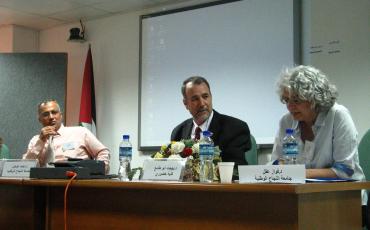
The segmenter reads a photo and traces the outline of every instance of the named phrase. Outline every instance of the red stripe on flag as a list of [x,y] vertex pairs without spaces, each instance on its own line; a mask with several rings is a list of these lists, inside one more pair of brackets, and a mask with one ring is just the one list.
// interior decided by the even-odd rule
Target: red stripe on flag
[[79,119],[79,123],[87,123],[92,124],[93,119],[96,124],[95,100],[95,96],[93,68],[91,49],[90,46],[89,48],[86,59],[83,79],[81,97],[80,110]]

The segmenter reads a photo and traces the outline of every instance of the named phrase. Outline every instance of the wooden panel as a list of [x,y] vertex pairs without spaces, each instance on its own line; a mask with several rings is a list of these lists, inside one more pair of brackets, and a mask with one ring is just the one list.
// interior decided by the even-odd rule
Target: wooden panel
[[[135,189],[165,190],[188,191],[226,192],[251,192],[274,193],[287,193],[298,194],[322,192],[358,190],[365,189],[370,189],[370,182],[354,182],[326,183],[289,184],[227,184],[211,183],[207,184],[195,183],[183,183],[139,182],[123,182],[116,180],[76,180],[72,183],[72,187],[100,188]],[[32,186],[63,187],[69,182],[67,180],[53,179],[45,179],[41,180],[29,179],[24,179],[21,184]]]
[[25,187],[14,185],[1,185],[0,188],[1,205],[0,208],[0,226],[5,227],[4,229],[25,229],[30,230],[34,229],[37,230],[44,229],[45,223],[45,218],[44,220],[45,213],[44,206],[45,208],[45,203],[43,198],[44,194],[44,188],[39,188]]
[[305,229],[309,230],[316,229],[334,229],[338,230],[359,229],[362,223],[361,216],[362,218],[361,209],[361,191],[344,191],[342,192],[332,192],[309,194],[301,195],[299,201],[299,229]]
[[[247,227],[251,229],[297,229],[298,217],[297,197],[293,195],[282,194],[244,193],[219,193],[186,191],[150,190],[101,189],[91,188],[71,188],[69,196],[69,229],[122,229],[123,225],[126,229],[155,229],[162,228],[167,229],[171,228],[182,229],[223,229],[227,228],[238,229],[243,229]],[[50,188],[49,203],[50,229],[62,229],[63,223],[63,188]]]
[[[333,183],[292,185],[275,184],[271,185],[241,184],[224,185],[220,184],[207,184],[124,182],[109,180],[80,180],[72,183],[69,191],[68,210],[68,218],[69,230],[78,229],[214,229],[279,229],[285,230],[294,229],[360,229],[361,223],[361,200],[360,189],[369,187],[370,183]],[[8,197],[0,203],[0,225],[8,228],[17,229],[64,229],[63,208],[63,199],[66,180],[0,180],[0,197]]]

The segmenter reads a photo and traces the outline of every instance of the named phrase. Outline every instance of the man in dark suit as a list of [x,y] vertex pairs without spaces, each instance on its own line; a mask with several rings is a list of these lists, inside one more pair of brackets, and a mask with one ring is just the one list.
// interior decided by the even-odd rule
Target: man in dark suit
[[198,138],[196,130],[202,129],[200,131],[208,130],[213,133],[212,139],[213,139],[215,146],[220,146],[222,161],[229,162],[235,162],[235,166],[248,164],[245,158],[245,152],[251,148],[250,133],[248,125],[245,122],[233,117],[221,114],[214,110],[212,106],[212,96],[209,84],[205,78],[197,76],[188,78],[184,81],[182,86],[183,102],[186,108],[193,117],[187,120],[186,120],[173,129],[171,136],[171,141],[178,141],[182,139]]

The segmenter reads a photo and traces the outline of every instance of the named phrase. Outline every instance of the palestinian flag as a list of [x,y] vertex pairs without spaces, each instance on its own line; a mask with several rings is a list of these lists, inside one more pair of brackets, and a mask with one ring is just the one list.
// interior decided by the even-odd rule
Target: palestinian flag
[[86,59],[83,79],[82,88],[79,119],[79,124],[87,128],[91,131],[96,135],[96,118],[95,95],[94,78],[93,71],[93,64],[92,59],[91,48],[89,45],[89,48]]

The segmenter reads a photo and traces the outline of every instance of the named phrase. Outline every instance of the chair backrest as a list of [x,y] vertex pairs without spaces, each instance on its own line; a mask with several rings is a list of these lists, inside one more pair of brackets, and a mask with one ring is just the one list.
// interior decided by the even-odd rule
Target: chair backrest
[[9,159],[10,157],[9,148],[4,144],[2,144],[0,151],[0,159]]
[[370,180],[370,129],[369,129],[362,138],[359,144],[358,148],[359,158],[360,164],[364,172],[366,179],[366,180]]
[[250,135],[251,141],[251,149],[245,153],[245,157],[249,165],[258,165],[257,147],[256,141],[253,135]]

